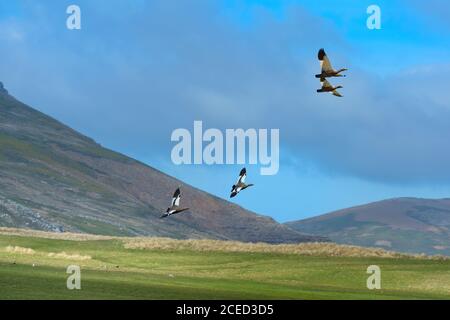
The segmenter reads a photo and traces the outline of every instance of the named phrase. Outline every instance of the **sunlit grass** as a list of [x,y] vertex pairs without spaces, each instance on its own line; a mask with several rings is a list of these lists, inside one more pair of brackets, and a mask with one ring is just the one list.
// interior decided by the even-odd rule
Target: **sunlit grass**
[[[342,247],[339,256],[332,244],[323,244],[327,249],[318,249],[319,244],[306,245],[307,251],[299,251],[302,245],[291,247],[209,241],[184,241],[168,239],[121,238],[68,234],[52,234],[23,231],[1,229],[0,237],[0,299],[34,299],[263,299],[450,299],[450,260],[417,257],[380,255],[356,256],[355,251],[363,248],[349,247],[348,255]],[[82,272],[82,290],[76,291],[66,289],[66,267],[71,264],[80,265]],[[374,264],[380,266],[382,273],[382,290],[370,290],[366,289],[367,267]],[[327,250],[331,250],[332,255],[327,255]]]

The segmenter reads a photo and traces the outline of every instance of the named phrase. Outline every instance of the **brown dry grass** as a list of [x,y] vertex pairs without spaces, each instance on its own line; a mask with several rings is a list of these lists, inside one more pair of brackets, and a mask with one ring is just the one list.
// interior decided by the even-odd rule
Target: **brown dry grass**
[[[205,252],[209,251],[228,252],[245,252],[268,253],[293,254],[315,256],[356,257],[402,258],[428,259],[439,260],[448,260],[450,257],[442,256],[433,256],[406,254],[390,251],[378,248],[370,248],[330,243],[310,243],[288,244],[246,243],[235,241],[212,240],[208,239],[198,240],[178,240],[169,238],[153,237],[117,237],[85,234],[69,233],[55,233],[25,229],[7,228],[0,227],[0,234],[7,235],[76,241],[103,240],[117,240],[122,241],[126,249],[159,250],[187,250]],[[72,255],[68,255],[63,252],[58,254],[53,254],[53,258],[57,256],[68,259],[75,259],[89,260],[90,256]]]
[[73,254],[67,254],[66,252],[54,253],[52,252],[48,254],[48,257],[60,259],[73,260],[82,261],[89,260],[93,257],[87,255]]
[[17,246],[7,246],[5,249],[6,252],[11,253],[23,254],[27,254],[31,255],[36,253],[35,252],[33,249],[29,248],[25,248]]
[[369,248],[331,243],[315,243],[281,244],[275,245],[264,243],[246,243],[234,241],[208,240],[179,240],[167,238],[127,238],[123,239],[125,248],[130,249],[165,250],[181,250],[204,251],[235,252],[279,253],[282,254],[293,254],[313,256],[355,257],[403,258],[432,259],[448,259],[448,257],[440,256],[412,255],[399,253],[377,248]]
[[[92,259],[92,257],[88,255],[81,255],[77,253],[75,254],[67,254],[65,251],[58,253],[51,252],[46,255],[51,258],[70,260],[83,261],[84,261]],[[33,255],[39,253],[34,250],[30,248],[26,248],[18,246],[8,246],[3,250],[7,252],[7,253],[20,254],[29,255]]]
[[59,233],[40,231],[28,229],[24,229],[10,228],[0,227],[0,234],[16,236],[33,237],[50,239],[65,240],[79,241],[102,240],[110,240],[116,238],[111,236],[94,235],[88,234],[68,233],[70,232]]

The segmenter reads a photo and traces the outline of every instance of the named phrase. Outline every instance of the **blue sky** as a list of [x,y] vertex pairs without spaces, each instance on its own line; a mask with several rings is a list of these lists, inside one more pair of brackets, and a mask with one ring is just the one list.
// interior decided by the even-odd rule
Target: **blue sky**
[[[77,129],[107,147],[122,152],[220,197],[226,198],[241,166],[174,166],[170,158],[170,133],[177,128],[192,128],[193,120],[202,120],[207,128],[280,128],[281,159],[279,175],[259,176],[259,166],[248,166],[249,180],[255,187],[236,197],[235,202],[258,213],[269,215],[280,221],[299,219],[358,204],[399,196],[432,197],[448,197],[450,193],[450,151],[447,145],[450,138],[450,80],[445,75],[450,69],[450,24],[446,18],[450,12],[450,5],[446,1],[432,0],[427,7],[419,0],[349,1],[278,1],[221,1],[113,0],[45,1],[20,0],[0,2],[0,79],[11,93],[21,100]],[[348,77],[342,80],[344,98],[339,100],[329,95],[316,95],[317,81],[313,76],[318,70],[316,54],[319,47],[325,47],[335,65],[349,67]],[[66,7],[71,4],[80,5],[82,12],[82,31],[66,30]],[[382,30],[366,29],[366,8],[372,4],[380,5],[382,15]]]

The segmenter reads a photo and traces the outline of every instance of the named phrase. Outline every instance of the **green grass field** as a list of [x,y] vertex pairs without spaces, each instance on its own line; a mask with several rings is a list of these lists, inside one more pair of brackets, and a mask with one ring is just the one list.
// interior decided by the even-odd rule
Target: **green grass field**
[[[179,247],[137,249],[125,247],[121,238],[82,241],[42,238],[25,234],[20,236],[0,233],[0,299],[450,299],[450,260],[437,259],[362,257],[290,254],[274,252],[239,252],[223,250],[196,250]],[[368,276],[366,270],[369,265],[378,265],[382,272],[382,290],[367,290],[366,283]],[[81,269],[81,290],[67,290],[66,285],[67,278],[66,267],[72,264],[79,265]]]

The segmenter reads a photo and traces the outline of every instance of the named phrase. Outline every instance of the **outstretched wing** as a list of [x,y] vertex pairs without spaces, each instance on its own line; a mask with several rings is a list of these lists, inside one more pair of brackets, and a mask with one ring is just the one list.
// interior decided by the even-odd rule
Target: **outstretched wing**
[[329,72],[333,72],[334,70],[326,54],[324,49],[323,48],[319,50],[318,54],[318,58],[320,62],[322,72],[328,73]]
[[180,204],[181,193],[179,188],[178,187],[174,194],[172,200],[172,207],[175,206],[179,206]]
[[325,79],[321,79],[322,87],[324,89],[328,88],[332,88],[332,85]]
[[332,93],[333,95],[339,97],[344,97],[336,90],[335,89]]
[[247,177],[246,172],[246,168],[244,168],[240,171],[239,178],[237,184],[244,183],[245,183],[246,175]]

